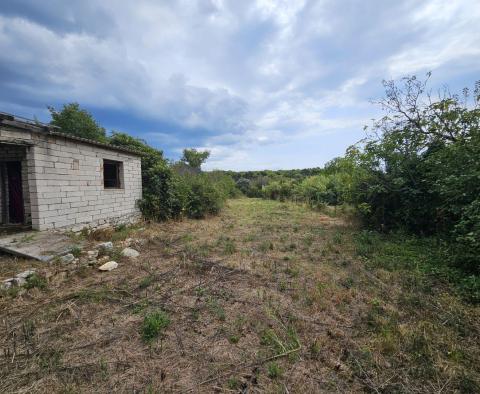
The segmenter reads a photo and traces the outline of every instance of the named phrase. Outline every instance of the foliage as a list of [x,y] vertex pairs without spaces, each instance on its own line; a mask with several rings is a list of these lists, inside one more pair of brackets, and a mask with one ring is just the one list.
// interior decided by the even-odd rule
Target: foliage
[[413,276],[414,281],[407,283],[411,290],[412,283],[422,284],[427,282],[429,289],[435,279],[452,285],[456,292],[466,300],[473,303],[480,303],[480,280],[478,276],[466,274],[464,270],[449,265],[449,247],[447,243],[439,243],[438,239],[430,237],[419,237],[399,232],[395,232],[388,234],[382,234],[375,231],[364,230],[355,235],[355,248],[358,255],[365,259],[367,267],[374,269],[378,268],[383,270],[404,272]]
[[264,197],[275,200],[284,201],[290,198],[293,194],[294,185],[292,181],[288,179],[282,179],[277,181],[273,181],[263,187],[262,191]]
[[126,148],[137,151],[142,154],[141,158],[142,162],[142,170],[146,173],[149,169],[155,165],[160,162],[164,162],[163,153],[162,151],[152,147],[147,144],[144,140],[137,138],[131,136],[125,133],[113,131],[111,136],[109,139],[110,144],[119,147]]
[[219,213],[226,197],[222,193],[218,187],[204,174],[200,174],[195,176],[187,176],[183,178],[183,182],[187,191],[187,196],[184,209],[185,213],[188,217],[197,219],[202,218],[208,215],[213,215]]
[[81,109],[78,103],[70,103],[64,105],[60,112],[50,105],[48,108],[52,118],[51,125],[59,127],[62,133],[70,134],[79,137],[103,142],[107,142],[107,139],[105,129],[98,124],[93,117],[87,110]]
[[456,243],[455,248],[455,253],[458,263],[468,270],[474,267],[478,270],[479,266],[478,260],[480,255],[480,199],[477,199],[462,209],[459,222],[455,225],[453,233],[454,234]]
[[183,151],[183,155],[181,159],[181,161],[187,164],[191,167],[195,169],[200,169],[202,164],[207,160],[210,155],[210,151],[197,151],[197,150],[193,148],[194,149],[184,149]]
[[295,194],[299,200],[306,202],[314,208],[320,204],[324,204],[326,199],[328,178],[324,175],[317,175],[315,176],[306,178],[299,184],[297,186],[295,190]]
[[335,158],[323,167],[303,170],[257,171],[231,173],[242,193],[249,197],[262,197],[283,201],[289,199],[305,203],[314,208],[318,208],[324,205],[352,205],[365,226],[382,232],[403,231],[423,237],[434,236],[448,245],[448,253],[443,257],[469,274],[478,275],[480,271],[480,121],[480,81],[476,83],[472,92],[465,88],[460,95],[452,94],[446,89],[434,98],[426,88],[430,73],[425,80],[421,81],[414,76],[404,78],[400,81],[384,81],[385,97],[378,102],[386,114],[367,128],[367,137],[355,145],[348,148],[344,157]]
[[143,176],[148,182],[144,183],[143,198],[138,204],[144,216],[149,219],[159,221],[166,220],[172,218],[178,218],[183,212],[187,192],[184,184],[180,182],[179,178],[172,170],[166,161],[159,161],[150,168],[146,170]]
[[229,175],[222,171],[213,171],[205,173],[206,177],[212,182],[214,183],[224,199],[231,198],[235,198],[240,196],[241,194],[233,178]]
[[158,163],[156,166],[152,167],[146,175],[148,179],[148,186],[144,188],[144,196],[140,203],[140,207],[145,217],[151,219],[159,221],[184,216],[192,218],[201,218],[219,213],[225,200],[229,197],[229,193],[235,193],[229,189],[228,181],[224,179],[216,179],[208,174],[202,173],[195,175],[187,175],[181,176],[175,173],[167,163]]
[[356,166],[351,198],[351,202],[362,208],[365,224],[383,230],[402,229],[421,235],[435,234],[450,241],[454,262],[473,272],[479,272],[480,266],[478,255],[480,234],[478,222],[480,216],[478,197],[480,193],[480,129],[480,84],[475,85],[473,104],[469,104],[469,90],[465,89],[462,97],[445,92],[436,102],[426,91],[426,82],[419,82],[415,76],[403,79],[400,87],[395,81],[384,82],[387,96],[380,102],[387,115],[373,124],[373,132],[361,145],[351,149],[346,155]]

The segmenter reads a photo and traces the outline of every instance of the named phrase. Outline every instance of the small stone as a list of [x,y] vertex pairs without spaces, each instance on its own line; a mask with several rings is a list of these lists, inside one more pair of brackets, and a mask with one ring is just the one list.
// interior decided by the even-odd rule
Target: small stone
[[109,241],[110,242],[107,242],[101,243],[97,245],[97,249],[104,251],[111,250],[113,249],[113,243]]
[[35,270],[34,269],[30,269],[22,272],[14,276],[18,277],[16,278],[21,278],[25,279],[34,274],[35,272]]
[[134,241],[133,238],[127,238],[126,240],[125,238],[124,245],[127,247],[131,246]]
[[97,250],[90,250],[92,251],[87,251],[87,256],[89,260],[92,260],[97,258],[99,253],[99,251]]
[[60,257],[60,261],[63,263],[70,263],[74,261],[75,260],[75,256],[72,254],[70,253]]
[[114,261],[110,261],[106,263],[99,267],[99,270],[104,271],[110,271],[117,268],[118,267],[118,263]]
[[126,257],[133,258],[137,258],[140,254],[139,252],[134,249],[130,248],[126,248],[122,250],[121,254]]

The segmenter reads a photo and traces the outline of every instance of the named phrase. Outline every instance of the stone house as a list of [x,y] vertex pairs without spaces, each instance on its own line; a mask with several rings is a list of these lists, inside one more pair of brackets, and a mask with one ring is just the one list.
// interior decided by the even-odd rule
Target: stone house
[[134,151],[62,133],[58,128],[22,119],[8,114],[0,113],[0,226],[7,226],[16,224],[38,230],[57,229],[57,228],[78,230],[84,227],[97,227],[102,225],[132,222],[141,218],[136,202],[142,197],[141,168],[140,155]]

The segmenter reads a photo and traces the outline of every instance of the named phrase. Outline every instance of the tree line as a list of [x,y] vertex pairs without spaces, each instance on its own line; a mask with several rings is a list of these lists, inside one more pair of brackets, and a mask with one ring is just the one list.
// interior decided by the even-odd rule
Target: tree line
[[480,82],[475,83],[473,89],[466,88],[456,95],[446,88],[434,95],[428,88],[429,73],[425,79],[421,80],[414,76],[404,78],[399,81],[384,81],[385,96],[376,103],[385,111],[383,116],[366,129],[366,138],[348,148],[344,156],[333,159],[322,168],[303,170],[239,172],[232,174],[239,189],[247,196],[300,201],[315,207],[347,204],[352,206],[365,227],[386,233],[400,231],[423,237],[437,237],[440,246],[447,250],[447,258],[455,266],[475,276],[476,286],[480,289],[478,277],[480,270]]

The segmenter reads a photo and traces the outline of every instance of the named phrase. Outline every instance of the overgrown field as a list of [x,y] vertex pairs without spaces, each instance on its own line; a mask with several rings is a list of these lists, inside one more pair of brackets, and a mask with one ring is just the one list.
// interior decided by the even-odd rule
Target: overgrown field
[[164,223],[96,235],[97,239],[87,239],[87,244],[111,239],[118,248],[127,236],[141,253],[137,260],[118,258],[119,268],[110,272],[101,272],[87,264],[83,254],[77,267],[69,268],[59,263],[46,267],[38,263],[1,256],[0,274],[3,279],[25,268],[38,267],[40,274],[25,293],[4,290],[0,299],[1,330],[0,392],[180,392],[259,392],[282,393],[345,392],[458,392],[471,393],[480,391],[480,308],[465,302],[447,280],[425,268],[436,253],[435,246],[408,239],[385,239],[357,229],[340,217],[330,217],[295,204],[255,199],[231,199],[220,216],[206,219]]

